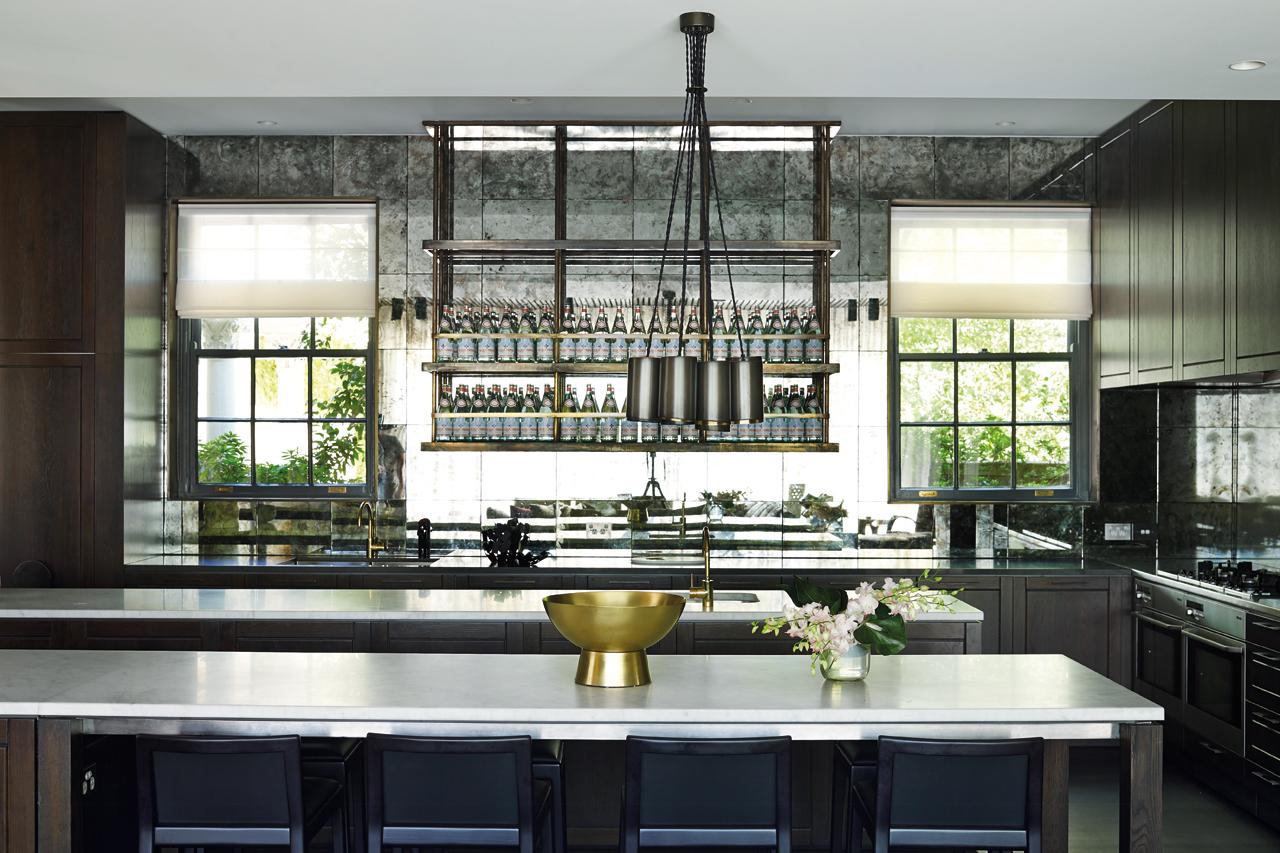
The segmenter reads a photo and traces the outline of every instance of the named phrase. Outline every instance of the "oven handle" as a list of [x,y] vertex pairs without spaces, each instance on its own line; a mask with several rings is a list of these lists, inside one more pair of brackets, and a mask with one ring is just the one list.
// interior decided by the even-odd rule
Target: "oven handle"
[[1275,632],[1280,631],[1280,623],[1271,622],[1260,619],[1256,619],[1252,622],[1252,626],[1264,630]]
[[1135,612],[1134,616],[1139,620],[1160,628],[1168,630],[1183,630],[1183,623],[1166,621],[1155,617],[1143,612]]
[[1224,643],[1211,637],[1206,636],[1191,628],[1182,628],[1182,634],[1190,640],[1194,640],[1226,653],[1243,655],[1245,648],[1243,645],[1235,645]]

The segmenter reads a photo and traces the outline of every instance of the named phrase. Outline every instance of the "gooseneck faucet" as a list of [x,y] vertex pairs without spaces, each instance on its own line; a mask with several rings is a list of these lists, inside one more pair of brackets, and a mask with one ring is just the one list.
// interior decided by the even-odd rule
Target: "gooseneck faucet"
[[374,504],[368,501],[364,501],[358,506],[357,525],[364,523],[366,509],[368,513],[366,559],[372,563],[375,552],[386,549],[384,545],[375,544],[376,528],[376,513]]
[[709,610],[713,607],[714,597],[713,581],[711,577],[711,537],[709,521],[704,521],[701,536],[701,547],[703,560],[704,576],[700,587],[694,586],[691,582],[690,596],[701,598],[704,610]]

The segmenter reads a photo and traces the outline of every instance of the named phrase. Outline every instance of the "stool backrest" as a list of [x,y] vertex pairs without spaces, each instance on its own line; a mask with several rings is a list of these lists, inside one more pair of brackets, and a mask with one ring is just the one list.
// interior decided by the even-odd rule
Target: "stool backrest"
[[136,739],[140,849],[151,850],[153,845],[202,846],[219,843],[231,845],[288,845],[302,851],[303,825],[299,737],[161,737],[141,736]]
[[367,830],[370,851],[381,851],[384,845],[433,846],[468,845],[511,846],[532,851],[534,827],[530,737],[476,738],[416,738],[370,734],[366,742],[367,770]]
[[1039,851],[1041,833],[1043,740],[1038,738],[997,741],[968,741],[880,738],[876,809],[876,851],[902,846],[971,847],[1008,847]]
[[674,843],[685,837],[687,843],[696,847],[700,838],[718,846],[739,837],[746,841],[763,838],[759,830],[777,831],[778,840],[760,846],[788,848],[791,828],[790,738],[726,739],[703,739],[695,740],[629,737],[627,743],[623,830],[637,846],[646,835]]

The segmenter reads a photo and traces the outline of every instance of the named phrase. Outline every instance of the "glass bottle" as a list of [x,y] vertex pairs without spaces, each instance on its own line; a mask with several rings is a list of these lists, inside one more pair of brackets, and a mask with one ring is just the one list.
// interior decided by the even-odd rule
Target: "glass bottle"
[[[594,353],[594,341],[590,336],[579,339],[576,350],[576,362],[588,362],[592,360]],[[592,324],[589,310],[584,308],[581,313],[579,324],[579,333],[586,334],[592,332]]]
[[718,306],[712,324],[712,360],[725,360],[729,355],[730,343],[728,337],[728,330],[724,319],[722,306]]
[[[805,438],[805,419],[797,417],[787,417],[786,422],[786,434],[788,442],[803,442]],[[787,411],[789,415],[798,415],[804,413],[804,398],[800,393],[798,384],[792,384],[787,399]]]
[[437,414],[445,417],[438,417],[436,423],[436,441],[441,442],[453,441],[454,437],[453,432],[454,419],[448,416],[453,414],[454,406],[450,386],[441,383],[440,397],[437,406]]
[[458,339],[455,349],[456,360],[460,362],[475,362],[477,358],[477,342],[474,335],[476,328],[470,309],[464,308],[459,317],[457,327],[460,334],[465,336]]
[[745,331],[742,325],[742,317],[739,309],[735,309],[728,328],[729,340],[729,357],[740,359],[744,355],[742,343],[739,338],[739,330]]
[[598,310],[593,330],[595,336],[592,340],[592,360],[598,362],[606,362],[610,360],[612,350],[609,333],[610,329],[607,315],[604,308],[600,306]]
[[616,363],[625,362],[628,355],[628,343],[626,337],[627,328],[621,307],[617,307],[615,311],[609,344],[609,360]]
[[[579,432],[578,440],[584,442],[594,442],[599,441],[599,419],[594,417],[583,417]],[[585,414],[589,413],[594,414],[599,412],[592,384],[586,384],[586,390],[581,405],[581,411]]]
[[767,420],[769,427],[769,433],[768,437],[770,441],[783,442],[787,441],[787,420],[785,416],[787,405],[787,399],[781,384],[774,386],[769,405],[769,412],[776,416]]
[[748,321],[747,334],[751,336],[747,343],[748,351],[748,356],[764,358],[766,354],[766,343],[763,337],[764,329],[759,311],[755,309],[751,314]]
[[519,336],[515,343],[515,357],[517,362],[528,363],[535,361],[535,343],[533,338],[536,322],[530,308],[526,306],[522,308],[516,332]]
[[[804,419],[804,428],[805,440],[811,442],[820,442],[822,438],[823,426],[823,419],[816,417]],[[804,404],[804,413],[812,415],[822,414],[822,408],[814,385],[809,385],[807,389]]]
[[[816,338],[812,338],[804,341],[804,360],[809,363],[821,363],[823,359],[823,340]],[[804,334],[816,336],[822,334],[821,324],[815,307],[810,306],[804,326]]]
[[[581,426],[579,417],[566,417],[561,419],[561,431],[560,436],[562,441],[577,441]],[[578,414],[578,406],[575,391],[572,386],[566,386],[562,400],[561,412],[565,414]]]
[[701,332],[696,309],[691,309],[688,316],[685,328],[685,338],[683,356],[700,357],[701,353],[700,341],[695,336]]
[[500,336],[496,338],[497,361],[503,363],[509,363],[516,361],[516,339],[512,336],[516,335],[516,322],[510,307],[503,310],[497,329]]
[[[613,442],[617,441],[619,420],[615,417],[605,417],[600,419],[600,441]],[[606,384],[606,392],[601,407],[601,413],[618,415],[619,410],[612,384]]]
[[497,344],[496,339],[492,336],[496,331],[496,321],[494,313],[482,310],[478,329],[480,336],[477,341],[477,360],[481,362],[492,362],[496,360],[496,350]]
[[770,363],[783,363],[786,358],[786,346],[781,337],[783,333],[783,327],[779,310],[775,308],[771,310],[769,322],[765,332],[770,336],[766,342],[766,360]]
[[554,400],[551,384],[545,384],[543,394],[538,407],[539,413],[537,435],[539,441],[550,441],[554,439],[554,419],[551,415],[554,411]]
[[[628,419],[624,416],[621,423],[620,440],[623,443],[636,443],[639,433],[639,424],[635,421]],[[625,413],[626,402],[624,399],[623,408]]]
[[537,362],[544,363],[551,363],[554,359],[554,324],[551,310],[545,304],[541,310],[537,327],[538,336],[535,347],[535,357]]
[[633,307],[633,315],[629,337],[628,354],[632,357],[642,357],[646,355],[648,340],[643,324],[641,307]]
[[471,437],[471,420],[469,416],[471,409],[471,403],[467,385],[459,385],[454,399],[453,408],[454,413],[460,416],[453,419],[452,440],[457,441],[469,441]]
[[789,363],[801,363],[804,359],[804,342],[799,336],[802,332],[802,326],[797,309],[793,307],[788,316],[784,328],[784,332],[788,337],[785,344],[785,360]]
[[522,403],[519,430],[519,439],[532,441],[537,439],[537,432],[538,420],[536,416],[539,404],[539,399],[534,385],[528,383]]
[[576,323],[572,307],[565,306],[561,326],[562,337],[560,343],[560,362],[566,362],[575,361],[577,341],[572,337],[576,331]]
[[486,400],[486,413],[491,416],[484,418],[485,424],[485,438],[492,441],[501,440],[503,436],[503,419],[500,415],[504,409],[500,386],[494,383],[490,388]]
[[[435,340],[435,354],[437,362],[452,362],[456,357],[456,339],[449,337],[441,337],[437,336]],[[445,335],[454,333],[456,329],[452,306],[443,306],[438,335]]]
[[640,440],[645,443],[657,443],[660,439],[660,427],[659,423],[647,421],[639,424],[639,430]]
[[520,439],[521,420],[519,416],[521,409],[521,399],[517,385],[510,384],[503,399],[502,438],[506,440],[516,440]]

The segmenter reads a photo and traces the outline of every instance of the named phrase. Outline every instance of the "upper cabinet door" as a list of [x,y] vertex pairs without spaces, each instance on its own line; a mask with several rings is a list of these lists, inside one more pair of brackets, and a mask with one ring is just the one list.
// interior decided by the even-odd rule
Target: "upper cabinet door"
[[93,130],[90,122],[78,114],[16,114],[7,118],[0,112],[0,307],[0,352],[83,352],[92,350],[91,265],[88,261],[89,230],[87,224],[91,203]]
[[1134,135],[1129,124],[1102,138],[1097,157],[1097,258],[1099,302],[1096,319],[1100,376],[1104,387],[1124,386],[1133,382],[1132,331],[1131,327],[1132,271],[1132,160]]
[[1178,333],[1182,379],[1220,376],[1231,372],[1229,342],[1231,335],[1227,305],[1227,229],[1228,175],[1232,173],[1227,141],[1227,105],[1219,101],[1181,101],[1181,125],[1179,160],[1181,198],[1179,270],[1181,304]]
[[1166,104],[1139,118],[1136,130],[1135,210],[1136,222],[1136,364],[1139,382],[1173,380],[1174,295],[1174,109],[1172,104]]
[[1235,276],[1236,372],[1280,368],[1280,103],[1269,101],[1242,101],[1235,104],[1236,118],[1235,150],[1236,160],[1235,202]]

